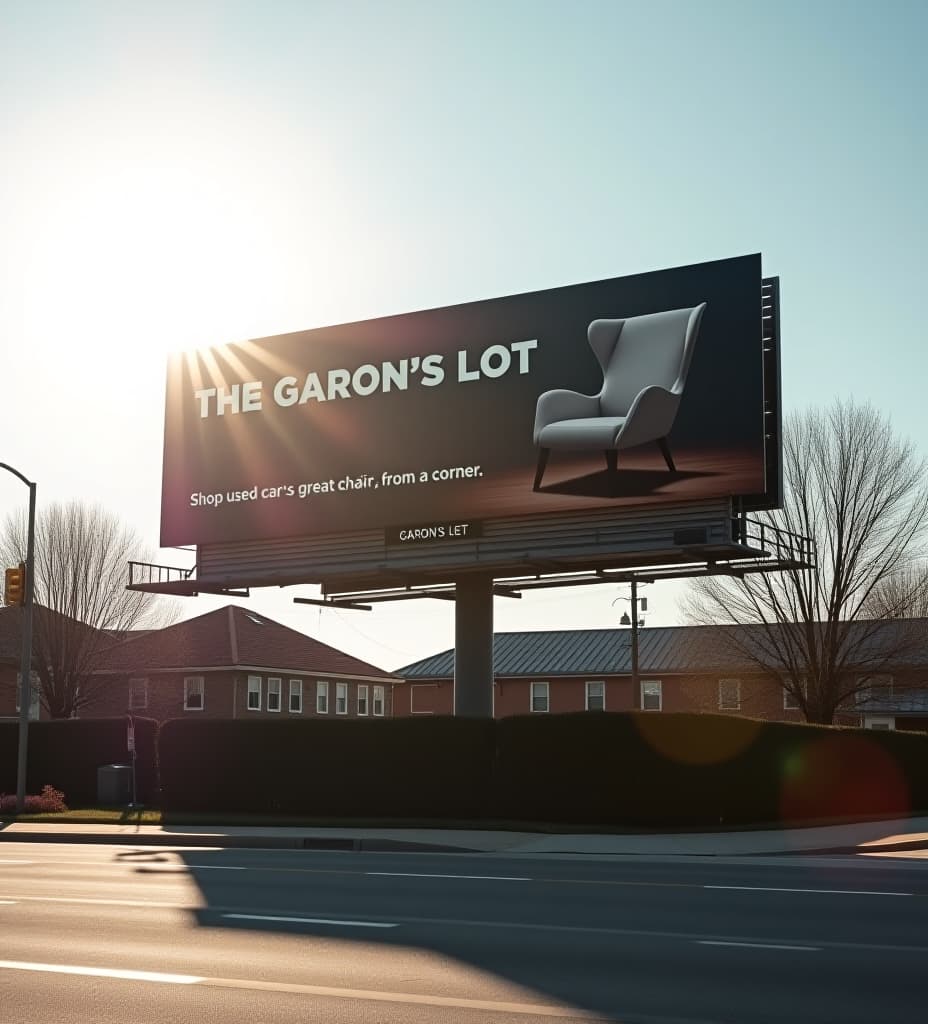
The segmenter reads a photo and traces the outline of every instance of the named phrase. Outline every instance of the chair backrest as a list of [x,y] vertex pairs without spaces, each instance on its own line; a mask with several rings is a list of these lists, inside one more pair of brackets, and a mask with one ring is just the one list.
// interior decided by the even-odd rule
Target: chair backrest
[[666,311],[628,318],[623,321],[609,359],[603,366],[604,383],[600,396],[601,413],[605,416],[624,416],[641,390],[650,385],[658,385],[677,394],[683,391],[702,315],[707,303],[691,308]]

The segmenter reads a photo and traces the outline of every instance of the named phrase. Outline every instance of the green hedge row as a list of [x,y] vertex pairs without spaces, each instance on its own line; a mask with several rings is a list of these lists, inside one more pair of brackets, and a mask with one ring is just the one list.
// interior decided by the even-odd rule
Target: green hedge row
[[364,721],[173,720],[162,725],[159,742],[161,766],[162,806],[165,810],[296,814],[353,817],[370,816],[430,818],[483,816],[484,800],[491,787],[494,735],[494,722],[447,718]]
[[[49,784],[62,791],[69,806],[94,806],[97,802],[97,768],[109,764],[131,764],[127,746],[126,717],[106,719],[83,719],[30,722],[27,755],[27,792],[39,793],[44,785]],[[152,720],[135,718],[137,797],[141,803],[155,803],[158,799],[157,757],[158,723]],[[0,793],[16,793],[18,722],[2,722],[0,726]]]
[[[496,722],[440,717],[371,721],[173,720],[162,725],[136,720],[139,800],[167,811],[304,815],[315,817],[539,821],[568,824],[676,827],[802,820],[928,811],[928,734],[865,731],[768,722],[720,715],[651,714],[640,712],[515,717]],[[127,761],[125,719],[33,723],[30,727],[29,768],[30,793],[49,783],[64,791],[70,806],[95,803],[97,766]],[[0,723],[0,791],[15,792],[16,723]]]

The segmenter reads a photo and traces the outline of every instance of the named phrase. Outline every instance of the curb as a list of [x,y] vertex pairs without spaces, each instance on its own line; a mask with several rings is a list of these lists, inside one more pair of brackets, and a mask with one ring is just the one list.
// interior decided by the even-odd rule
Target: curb
[[91,843],[95,844],[188,847],[216,846],[223,848],[280,849],[359,852],[419,852],[442,853],[474,853],[485,852],[475,848],[423,842],[383,839],[320,837],[215,835],[120,833],[111,835],[87,832],[76,834],[48,832],[0,832],[0,842]]

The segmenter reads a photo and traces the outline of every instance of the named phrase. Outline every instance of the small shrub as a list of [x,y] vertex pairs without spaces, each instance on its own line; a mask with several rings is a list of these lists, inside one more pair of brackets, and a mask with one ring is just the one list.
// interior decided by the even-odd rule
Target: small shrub
[[[39,795],[25,795],[25,813],[50,813],[66,811],[68,809],[65,803],[63,793],[55,789],[50,785],[45,785]],[[0,812],[16,812],[16,795],[0,795]]]

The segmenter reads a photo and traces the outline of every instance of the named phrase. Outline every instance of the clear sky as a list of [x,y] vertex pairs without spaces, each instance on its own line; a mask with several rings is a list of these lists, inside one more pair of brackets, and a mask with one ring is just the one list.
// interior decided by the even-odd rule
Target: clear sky
[[[172,351],[761,251],[765,273],[781,277],[784,399],[787,410],[850,395],[890,412],[898,429],[926,449],[928,361],[925,324],[928,154],[928,4],[921,2],[558,2],[378,3],[0,0],[0,457],[38,481],[40,502],[75,497],[99,500],[137,528],[154,549],[158,539],[165,360]],[[452,608],[443,601],[390,605],[369,614],[292,606],[293,591],[255,591],[250,606],[389,669],[453,643]],[[619,588],[599,587],[496,601],[497,629],[599,626],[617,622]],[[679,585],[651,587],[649,623],[677,622]],[[25,489],[6,476],[0,483],[0,514],[18,507]],[[181,603],[184,617],[223,602],[202,597]],[[153,550],[156,560],[186,564],[184,553]]]

